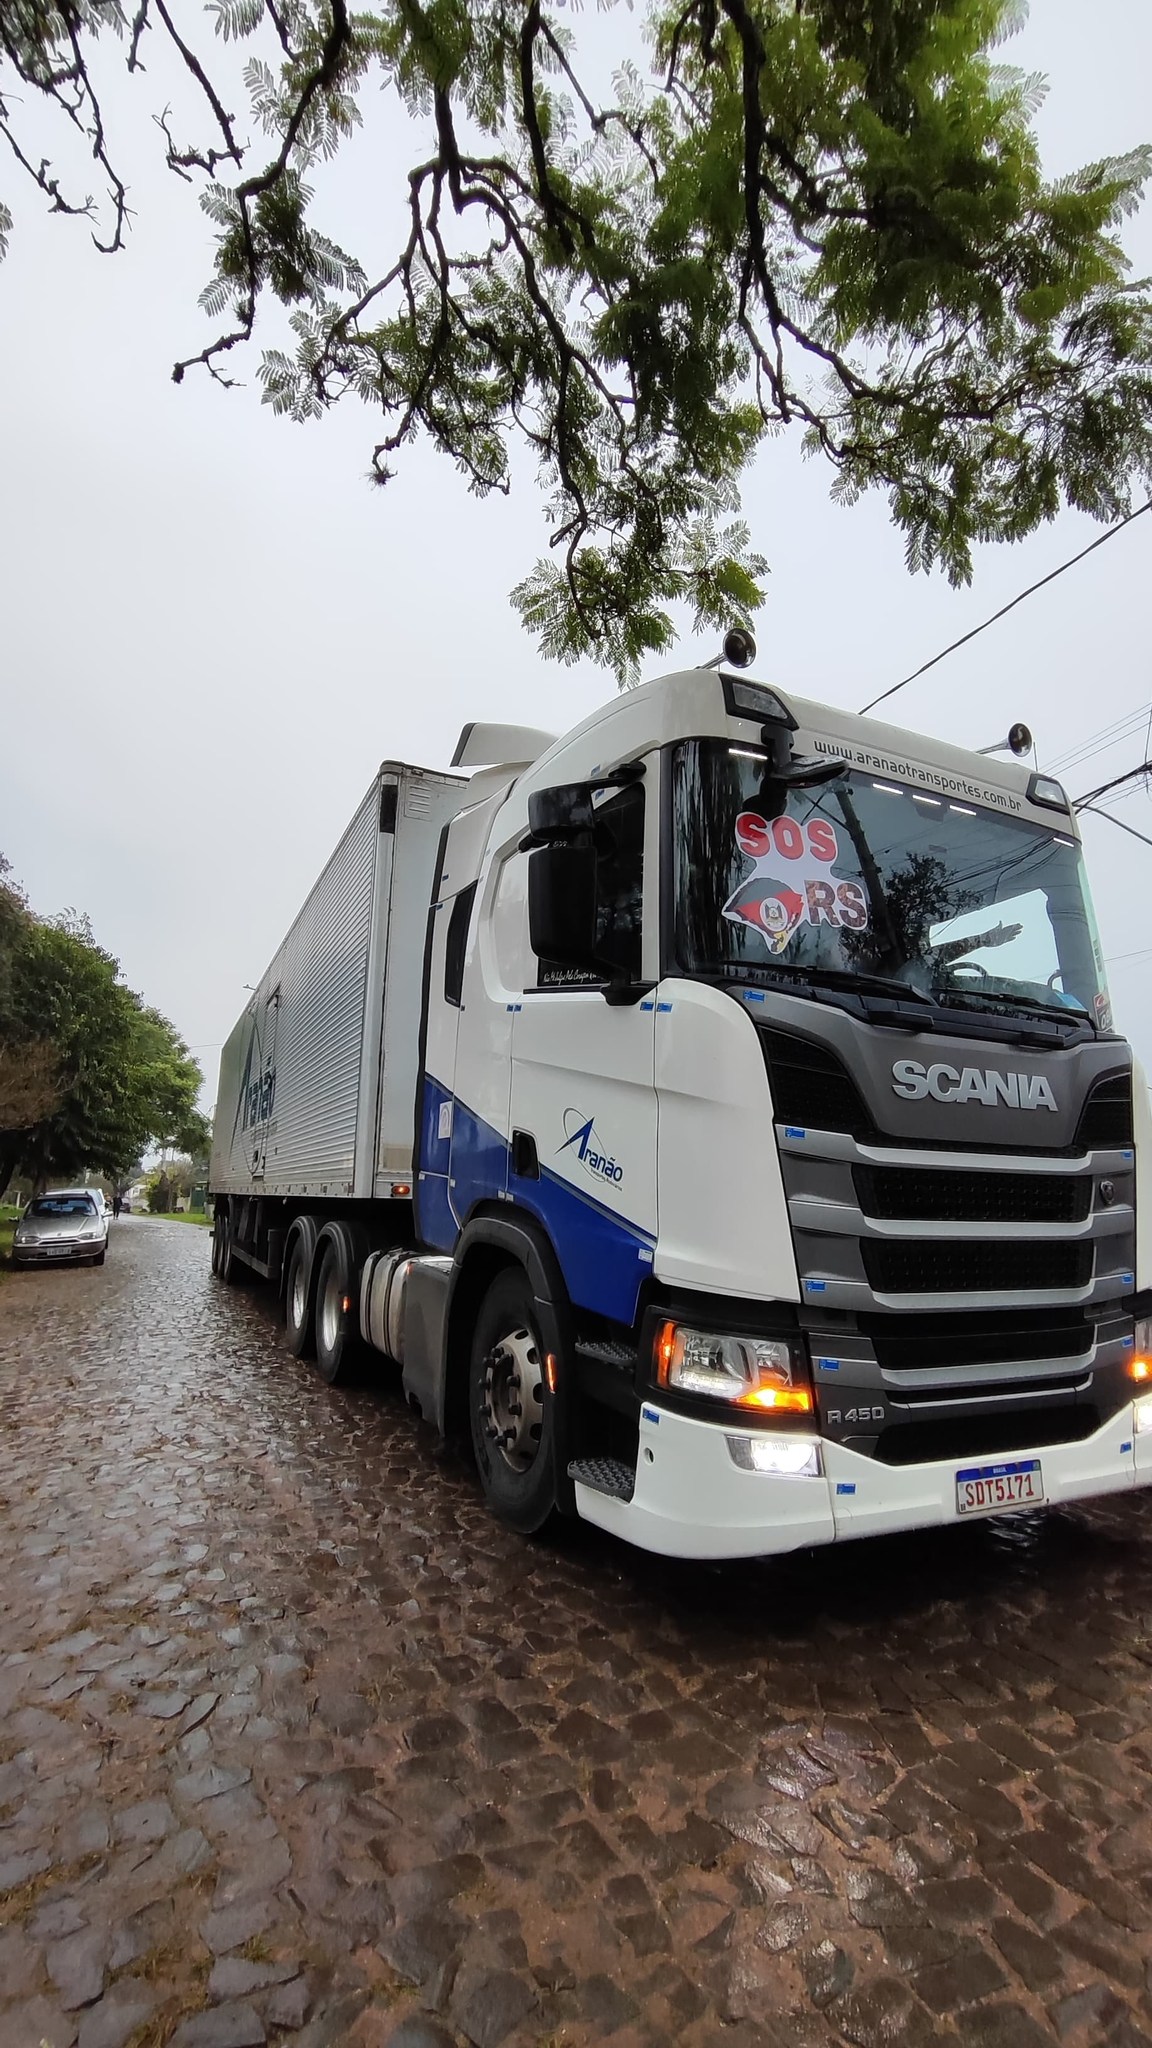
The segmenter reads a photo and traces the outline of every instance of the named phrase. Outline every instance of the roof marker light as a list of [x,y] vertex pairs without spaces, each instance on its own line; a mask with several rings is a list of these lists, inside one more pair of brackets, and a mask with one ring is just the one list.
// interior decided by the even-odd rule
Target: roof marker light
[[969,807],[954,802],[950,802],[948,807],[952,812],[966,816],[973,817],[977,815],[976,811]]
[[934,807],[941,807],[942,800],[923,795],[917,792],[912,792],[913,801]]
[[873,789],[883,793],[892,794],[901,797],[904,793],[902,789],[896,786],[888,785],[874,780],[872,784]]
[[1066,792],[1056,779],[1033,773],[1027,787],[1027,801],[1038,806],[1068,812],[1070,807]]

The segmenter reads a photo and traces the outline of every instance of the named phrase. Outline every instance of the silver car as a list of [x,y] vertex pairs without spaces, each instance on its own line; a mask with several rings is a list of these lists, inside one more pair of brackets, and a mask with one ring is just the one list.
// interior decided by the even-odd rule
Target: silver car
[[13,1243],[13,1260],[16,1265],[72,1260],[103,1264],[108,1241],[108,1217],[103,1204],[98,1205],[91,1189],[62,1189],[49,1191],[31,1200],[16,1226]]

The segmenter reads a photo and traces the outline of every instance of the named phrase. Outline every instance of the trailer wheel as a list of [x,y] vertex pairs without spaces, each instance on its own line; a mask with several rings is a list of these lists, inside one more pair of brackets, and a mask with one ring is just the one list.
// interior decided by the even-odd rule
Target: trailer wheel
[[356,1310],[346,1308],[345,1303],[355,1292],[354,1252],[350,1244],[331,1237],[324,1242],[315,1302],[315,1362],[321,1378],[331,1385],[348,1378],[361,1353]]
[[470,1359],[469,1402],[472,1441],[485,1499],[499,1517],[524,1534],[537,1531],[547,1522],[557,1507],[553,1449],[554,1399],[548,1385],[545,1347],[540,1334],[531,1287],[522,1269],[501,1271],[484,1297],[476,1322]]
[[311,1263],[311,1247],[299,1233],[292,1242],[285,1283],[284,1308],[288,1347],[295,1357],[306,1357],[312,1354],[314,1342],[313,1317],[310,1285]]
[[[234,1286],[239,1285],[247,1270],[242,1261],[237,1258],[234,1249],[231,1213],[226,1209],[222,1218],[217,1221],[216,1230],[221,1232],[216,1270],[219,1278],[227,1285]],[[216,1238],[214,1234],[214,1253],[216,1250]]]

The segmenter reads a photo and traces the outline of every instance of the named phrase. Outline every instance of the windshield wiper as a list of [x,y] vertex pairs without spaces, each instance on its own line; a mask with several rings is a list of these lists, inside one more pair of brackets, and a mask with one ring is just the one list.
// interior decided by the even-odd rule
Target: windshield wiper
[[832,986],[869,993],[879,993],[933,1007],[933,996],[897,978],[816,965],[809,968],[798,966],[792,971],[816,984]]
[[1053,1019],[1068,1025],[1082,1023],[1092,1025],[1093,1021],[1088,1012],[1082,1008],[1073,1009],[1061,1004],[1045,1004],[1035,999],[1017,996],[1006,991],[963,990],[938,988],[933,991],[935,1000],[948,1007],[969,1008],[986,1011],[996,1006],[1011,1013]]
[[814,986],[824,985],[862,993],[883,994],[929,1007],[935,1007],[932,996],[894,977],[888,977],[819,965],[812,965],[713,961],[701,964],[698,971],[723,975],[725,979],[746,980],[767,979],[783,987],[804,983]]

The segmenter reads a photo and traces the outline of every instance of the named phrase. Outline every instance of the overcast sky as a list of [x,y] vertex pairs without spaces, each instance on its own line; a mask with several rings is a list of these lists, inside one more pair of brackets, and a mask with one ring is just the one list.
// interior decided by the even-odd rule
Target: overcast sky
[[[247,388],[225,393],[195,375],[174,387],[170,364],[209,338],[195,299],[210,270],[210,239],[194,202],[163,168],[149,116],[164,95],[156,75],[151,88],[113,94],[126,126],[135,223],[126,254],[98,257],[83,223],[52,219],[7,166],[2,191],[17,216],[10,257],[0,268],[2,683],[0,840],[38,911],[80,907],[133,986],[170,1016],[202,1061],[212,1103],[219,1046],[383,756],[445,767],[464,720],[509,719],[563,731],[613,692],[612,680],[589,664],[571,671],[542,663],[506,597],[546,544],[541,504],[530,476],[510,500],[475,501],[450,464],[424,447],[408,451],[387,491],[363,482],[378,422],[351,402],[310,428],[278,421],[259,403],[254,354],[242,371]],[[1018,548],[984,551],[969,591],[909,575],[879,498],[847,511],[827,502],[828,473],[781,441],[768,446],[746,479],[745,514],[772,570],[755,674],[797,692],[856,709],[1096,535],[1071,514]],[[1148,643],[1150,516],[885,707],[906,725],[973,747],[997,740],[1015,717],[1032,725],[1045,764],[1152,698]],[[1142,0],[1034,0],[1031,21],[1004,58],[1047,75],[1051,91],[1038,125],[1051,175],[1149,139],[1152,9]],[[1152,1067],[1152,852],[1107,823],[1086,819],[1085,834],[1118,1021]],[[419,144],[381,120],[336,175],[331,226],[354,247],[379,241]],[[1067,775],[1074,794],[1143,757],[1144,727]],[[624,11],[575,19],[599,59],[637,31]],[[1125,231],[1137,275],[1152,270],[1152,204]],[[1152,800],[1141,791],[1118,814],[1152,835]],[[199,11],[183,0],[179,19],[200,25]],[[712,652],[685,640],[683,661]]]

